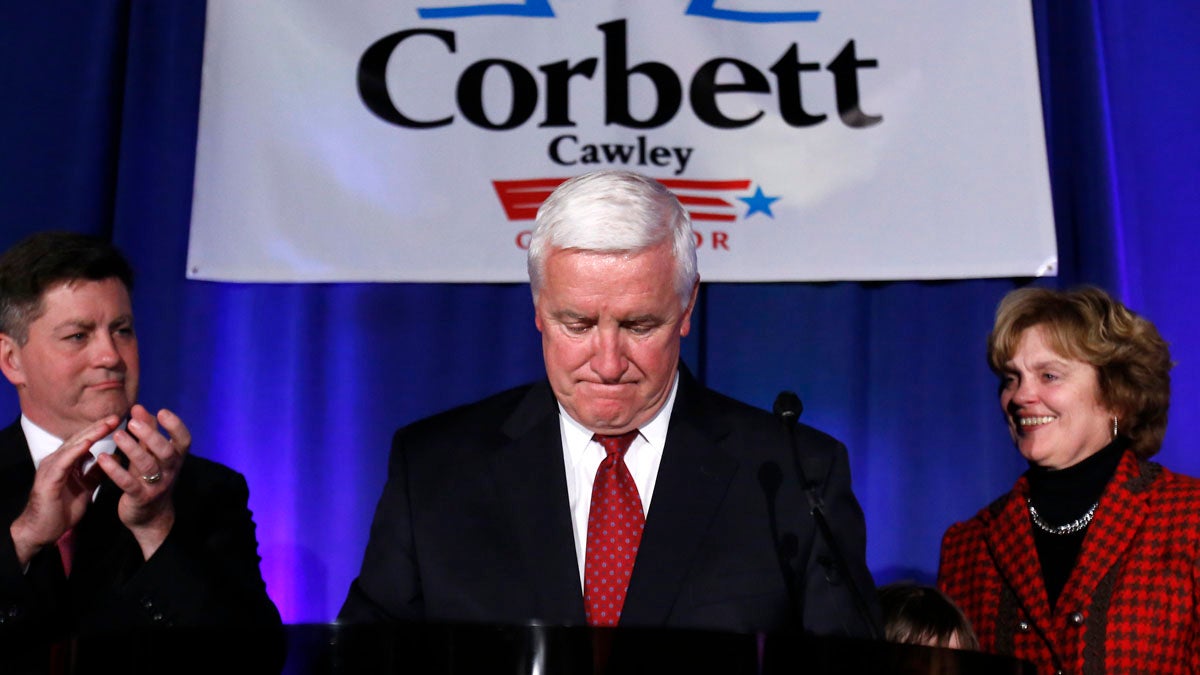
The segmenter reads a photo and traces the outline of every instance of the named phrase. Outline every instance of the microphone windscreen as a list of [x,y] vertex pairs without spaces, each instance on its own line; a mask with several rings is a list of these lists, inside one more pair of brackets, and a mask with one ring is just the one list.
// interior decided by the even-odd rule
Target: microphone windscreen
[[791,421],[797,421],[803,410],[802,402],[796,393],[791,391],[783,391],[778,394],[775,400],[773,408],[773,413],[780,418]]

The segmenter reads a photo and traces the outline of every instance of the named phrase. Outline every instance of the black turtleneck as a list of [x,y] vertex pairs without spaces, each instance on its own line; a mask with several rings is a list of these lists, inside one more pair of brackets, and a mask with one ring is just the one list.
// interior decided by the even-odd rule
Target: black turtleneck
[[[1075,465],[1059,470],[1055,470],[1031,464],[1025,475],[1028,479],[1030,499],[1044,522],[1054,525],[1062,525],[1080,518],[1100,497],[1114,473],[1129,442],[1123,437],[1119,437],[1108,445]],[[1048,533],[1034,525],[1033,529],[1036,548],[1050,605],[1052,610],[1073,569],[1088,528],[1066,535]]]

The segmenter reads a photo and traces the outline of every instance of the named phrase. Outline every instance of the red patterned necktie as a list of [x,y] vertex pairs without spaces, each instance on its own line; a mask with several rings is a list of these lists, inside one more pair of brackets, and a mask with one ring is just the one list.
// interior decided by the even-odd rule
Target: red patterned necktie
[[622,456],[639,433],[635,430],[618,436],[594,435],[595,440],[605,449],[607,455],[598,468],[593,486],[588,525],[585,565],[585,607],[588,624],[596,626],[616,626],[619,620],[645,521],[642,505],[636,486]]
[[62,564],[65,576],[70,577],[75,545],[75,538],[73,529],[68,529],[60,537],[56,543],[58,549],[62,560]]

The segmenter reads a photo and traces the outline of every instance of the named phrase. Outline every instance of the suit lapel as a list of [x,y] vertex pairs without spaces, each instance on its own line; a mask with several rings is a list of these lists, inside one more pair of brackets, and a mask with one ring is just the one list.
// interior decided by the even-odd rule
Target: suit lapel
[[102,481],[99,494],[76,527],[76,547],[71,582],[78,590],[85,589],[90,593],[106,588],[117,589],[135,573],[142,563],[141,551],[132,535],[120,521],[117,511],[122,491],[106,477]]
[[533,386],[503,426],[502,431],[508,441],[490,457],[501,501],[506,505],[513,532],[521,551],[520,559],[526,562],[526,585],[535,595],[540,617],[570,624],[583,624],[585,619],[566,484],[557,406],[547,381]]
[[1145,501],[1148,493],[1145,489],[1154,478],[1142,475],[1141,466],[1132,452],[1126,452],[1102,497],[1079,553],[1078,561],[1070,576],[1057,605],[1065,611],[1091,604],[1099,583],[1134,543],[1137,532],[1146,517]]
[[1050,614],[1049,604],[1026,504],[1028,489],[1027,479],[1021,477],[1010,495],[996,504],[991,512],[992,519],[985,529],[985,537],[988,549],[1000,574],[1016,597],[1019,604],[1035,625],[1048,625]]
[[27,502],[35,471],[28,446],[18,421],[0,431],[0,509],[5,522],[11,523],[19,514]]
[[718,413],[708,405],[707,394],[681,365],[679,385],[655,488],[622,615],[622,622],[637,625],[663,625],[669,618],[712,521],[724,499],[730,482],[737,468],[738,461],[717,446],[728,433]]

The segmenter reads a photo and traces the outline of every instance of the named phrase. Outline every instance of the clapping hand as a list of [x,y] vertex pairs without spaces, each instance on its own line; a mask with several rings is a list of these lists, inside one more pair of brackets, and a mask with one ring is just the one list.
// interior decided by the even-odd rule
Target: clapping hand
[[171,411],[162,409],[153,417],[144,406],[139,404],[132,407],[127,428],[114,434],[114,440],[129,460],[127,468],[111,456],[101,456],[97,464],[124,493],[118,505],[118,515],[121,521],[133,534],[141,547],[145,559],[149,559],[167,537],[174,523],[175,516],[172,493],[176,478],[191,444],[191,435],[183,421]]
[[68,439],[56,450],[44,458],[39,464],[26,507],[9,528],[19,562],[24,566],[43,548],[54,543],[68,530],[77,525],[90,505],[101,476],[100,470],[94,465],[85,472],[84,467],[91,458],[90,451],[94,443],[113,432],[121,422],[117,416],[111,415],[90,424]]

